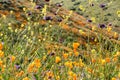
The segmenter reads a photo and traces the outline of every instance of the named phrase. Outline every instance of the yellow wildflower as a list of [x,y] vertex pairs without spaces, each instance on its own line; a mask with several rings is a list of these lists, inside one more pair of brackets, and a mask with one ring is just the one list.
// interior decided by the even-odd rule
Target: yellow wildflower
[[16,58],[16,57],[12,55],[10,58],[11,62],[14,62]]
[[82,59],[80,59],[79,62],[79,66],[82,67],[84,66],[84,62],[83,64]]
[[92,48],[91,53],[95,54],[97,52],[95,51],[97,50],[93,49]]
[[36,4],[33,2],[31,2],[32,5],[31,10],[33,10],[34,9]]
[[111,80],[117,80],[117,79],[113,77]]
[[21,28],[25,27],[24,26],[24,24],[21,24]]
[[1,70],[3,73],[6,67],[4,64],[2,67],[2,70]]
[[89,0],[89,4],[91,4],[93,0]]
[[111,27],[107,27],[107,31],[109,32],[113,29]]
[[79,33],[84,36],[86,36],[86,34],[83,30],[79,30]]
[[79,30],[79,33],[82,34],[83,32],[83,30]]
[[79,63],[74,61],[73,64],[74,66],[79,67]]
[[83,11],[85,11],[85,8],[81,5],[78,7]]
[[64,59],[67,59],[69,55],[66,53],[64,53],[63,56]]
[[5,20],[6,19],[6,15],[3,14],[2,16]]
[[77,74],[72,71],[68,71],[68,73],[69,79],[67,80],[77,80]]
[[44,5],[44,9],[43,7],[42,12],[43,16],[46,16],[47,12],[47,5]]
[[101,62],[102,66],[103,65],[106,63],[105,59],[102,59]]
[[13,14],[13,11],[11,9],[10,14]]
[[3,57],[4,56],[4,52],[0,50],[0,57]]
[[92,26],[92,31],[95,31],[96,30],[96,26]]
[[3,62],[4,61],[0,60],[0,67],[3,66]]
[[73,11],[69,11],[71,12],[68,14],[69,15],[65,17],[65,21],[67,21],[70,17],[72,15]]
[[64,63],[65,66],[71,69],[73,68],[73,66],[72,62],[68,61]]
[[92,22],[96,22],[96,21],[95,17],[91,17]]
[[108,4],[108,6],[112,4],[112,2],[111,0]]
[[120,79],[120,73],[119,71],[118,76]]
[[95,38],[94,41],[97,42],[97,38]]
[[26,8],[23,8],[23,11],[26,11]]
[[118,38],[118,36],[119,36],[117,32],[114,33],[114,38]]
[[74,52],[75,57],[78,57],[79,56],[79,52]]
[[3,80],[3,78],[1,74],[0,76],[0,80]]
[[117,13],[118,17],[120,17],[120,10],[118,10]]
[[115,53],[117,54],[114,55],[114,57],[120,56],[120,52],[119,51]]
[[42,59],[44,62],[47,58],[46,54],[45,57],[44,55]]
[[21,80],[31,80],[27,77],[26,77]]
[[73,73],[73,71],[68,71],[68,75],[71,76],[73,76],[74,71]]
[[8,22],[8,26],[11,26],[13,24],[9,23]]
[[56,80],[60,80],[60,76],[56,76]]

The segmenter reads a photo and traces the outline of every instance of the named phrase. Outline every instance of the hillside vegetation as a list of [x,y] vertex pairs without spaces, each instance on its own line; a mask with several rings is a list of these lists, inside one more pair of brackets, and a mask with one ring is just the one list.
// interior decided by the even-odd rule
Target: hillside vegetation
[[[18,1],[14,0],[10,0],[8,1],[0,1],[0,80],[120,80],[120,37],[119,26],[116,29],[115,25],[119,25],[119,15],[115,12],[114,16],[110,17],[107,22],[101,19],[105,16],[102,14],[96,18],[96,14],[94,17],[94,9],[90,9],[93,7],[88,7],[87,3],[90,3],[87,1],[85,2],[81,0],[82,5],[87,7],[84,12],[84,7],[79,11],[71,10],[71,7],[75,7],[75,9],[79,9],[77,7],[71,4],[79,4],[75,2],[69,2],[67,5],[66,2],[54,2],[49,0],[45,0],[36,2],[25,0]],[[112,6],[118,6],[117,0],[113,0],[113,3],[117,4]],[[103,2],[93,2],[96,4]],[[103,11],[103,7],[98,7]],[[89,18],[85,16],[89,14]],[[111,12],[109,10],[105,12]],[[116,24],[113,24],[115,20]],[[110,2],[109,0],[106,2]],[[110,13],[113,14],[114,12]],[[114,10],[115,11],[118,9]],[[110,24],[109,22],[110,19]]]

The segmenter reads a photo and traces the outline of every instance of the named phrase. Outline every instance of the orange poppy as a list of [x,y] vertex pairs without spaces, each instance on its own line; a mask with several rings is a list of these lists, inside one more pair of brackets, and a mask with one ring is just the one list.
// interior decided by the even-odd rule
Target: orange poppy
[[80,44],[78,43],[73,43],[73,48],[76,49],[78,48]]
[[63,24],[62,27],[62,28],[66,30],[70,30],[69,26],[67,24]]
[[92,59],[92,63],[95,63],[96,61],[93,57]]
[[3,46],[1,42],[0,45],[0,50],[2,50]]
[[106,58],[105,60],[108,64],[110,62],[110,58]]
[[58,55],[55,60],[56,63],[58,63],[62,60],[61,59]]
[[80,31],[76,28],[72,28],[72,32],[74,33],[78,33]]

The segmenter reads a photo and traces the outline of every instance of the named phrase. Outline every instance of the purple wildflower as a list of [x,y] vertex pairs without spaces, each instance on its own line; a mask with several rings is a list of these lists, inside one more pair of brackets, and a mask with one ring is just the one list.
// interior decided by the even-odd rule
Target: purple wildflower
[[35,9],[41,9],[42,7],[43,6],[37,5],[36,5]]
[[57,3],[56,6],[58,7],[62,7],[63,3]]
[[54,52],[49,52],[51,53],[48,55],[53,56],[56,54]]
[[112,26],[112,23],[107,24],[110,26]]
[[99,24],[100,29],[101,28],[105,28],[107,26],[104,24]]
[[57,22],[58,20],[58,22],[62,22],[62,18],[58,18]]
[[28,16],[32,15],[32,12],[28,12]]
[[49,2],[51,0],[46,0],[44,1]]
[[94,6],[93,2],[91,5],[92,6]]
[[52,17],[50,16],[46,16],[45,15],[44,20],[52,20]]
[[15,67],[17,69],[18,69],[22,66],[16,64]]
[[107,5],[105,4],[100,4],[100,7],[103,8]]
[[86,21],[91,22],[93,21],[89,19],[89,20]]
[[64,42],[64,40],[65,39],[61,38],[59,40],[60,43]]

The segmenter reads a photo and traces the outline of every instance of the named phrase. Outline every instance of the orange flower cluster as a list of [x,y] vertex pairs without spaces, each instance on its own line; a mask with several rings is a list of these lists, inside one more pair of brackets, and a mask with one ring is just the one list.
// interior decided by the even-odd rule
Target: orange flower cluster
[[2,72],[4,72],[6,66],[5,65],[3,61],[4,60],[1,60],[4,56],[4,52],[2,50],[3,46],[1,42],[0,44],[0,66]]
[[90,73],[94,72],[93,71],[93,69],[89,68],[87,68],[87,71]]
[[3,58],[4,57],[4,53],[1,49],[0,51],[0,58]]
[[68,61],[64,63],[65,66],[71,69],[73,68],[73,63],[70,61]]
[[1,72],[5,72],[4,71],[6,67],[2,60],[0,60],[0,64]]
[[0,62],[0,67],[3,65],[3,61],[1,59]]
[[21,77],[24,73],[24,71],[19,71],[21,72],[16,73],[16,77]]
[[31,63],[30,63],[27,70],[29,71],[27,72],[37,72],[40,67],[41,67],[41,63],[40,59],[37,59],[37,58]]
[[69,80],[77,80],[77,74],[72,71],[68,71]]
[[63,58],[66,59],[67,59],[69,55],[67,53],[63,53]]
[[77,52],[77,48],[78,48],[80,44],[78,43],[73,43],[73,46],[74,54],[76,57],[79,56],[79,52]]
[[54,73],[52,71],[48,71],[46,74],[47,78],[51,78],[51,80],[54,76]]
[[73,64],[75,67],[79,67],[80,65],[80,63],[75,61],[74,60]]

